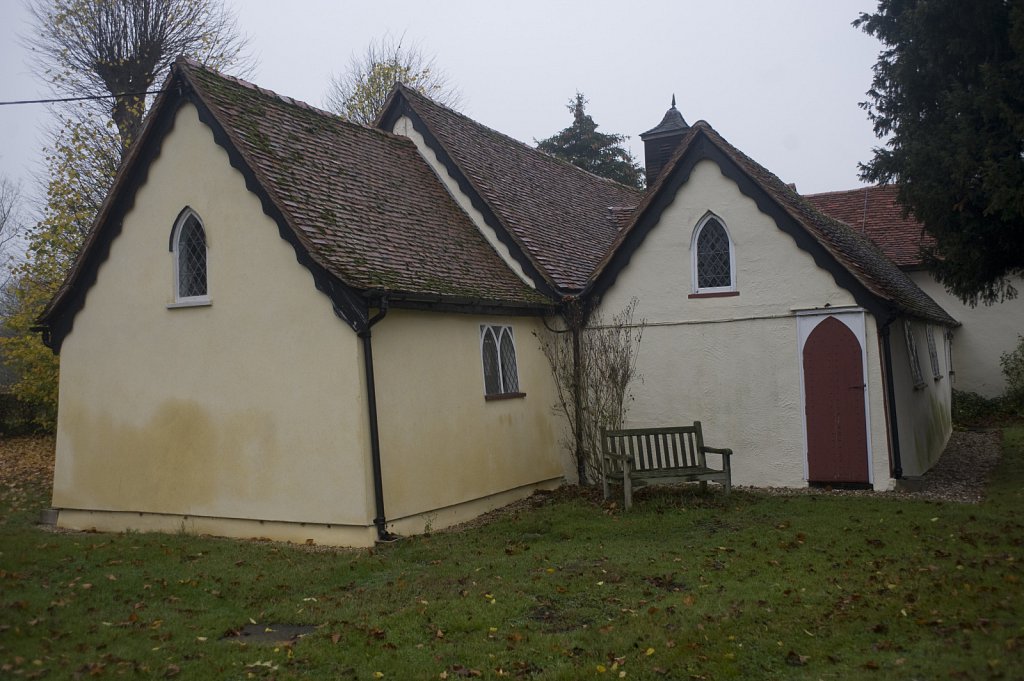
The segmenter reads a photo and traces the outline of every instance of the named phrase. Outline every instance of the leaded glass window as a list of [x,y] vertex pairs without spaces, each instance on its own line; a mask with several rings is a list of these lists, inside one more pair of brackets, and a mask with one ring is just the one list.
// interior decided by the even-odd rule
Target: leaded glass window
[[201,224],[195,215],[190,214],[181,225],[177,238],[175,255],[177,268],[177,299],[183,299],[207,296],[207,251],[205,233]]
[[481,325],[481,348],[485,386],[485,395],[512,395],[519,394],[519,389],[516,354],[511,326]]
[[501,381],[497,341],[492,327],[482,326],[481,330],[483,335],[482,342],[482,354],[485,384],[485,394],[489,395],[501,393]]
[[502,327],[500,345],[500,361],[502,372],[502,393],[515,393],[519,391],[515,350],[513,342],[511,327]]
[[733,285],[731,247],[728,235],[724,227],[717,219],[711,218],[704,223],[700,230],[696,240],[696,252],[695,263],[697,274],[697,290],[731,288]]

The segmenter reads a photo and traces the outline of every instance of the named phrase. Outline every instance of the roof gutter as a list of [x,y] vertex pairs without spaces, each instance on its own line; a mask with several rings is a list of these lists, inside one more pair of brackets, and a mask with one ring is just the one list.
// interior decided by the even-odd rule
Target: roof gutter
[[901,459],[899,429],[898,425],[892,362],[891,341],[891,326],[897,318],[896,313],[892,313],[882,325],[879,330],[882,340],[886,392],[890,430],[891,449],[892,453],[893,475],[894,479],[903,479],[903,473]]
[[366,382],[370,443],[370,449],[374,491],[375,513],[374,524],[377,530],[378,542],[395,542],[400,537],[387,531],[383,491],[377,404],[376,398],[374,366],[372,351],[372,328],[387,315],[389,308],[387,293],[380,295],[378,313],[361,324],[356,334],[362,341],[364,364],[364,373]]

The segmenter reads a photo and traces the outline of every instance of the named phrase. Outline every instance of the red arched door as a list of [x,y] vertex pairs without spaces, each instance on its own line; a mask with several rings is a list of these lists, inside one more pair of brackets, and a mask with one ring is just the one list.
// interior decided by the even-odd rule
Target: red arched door
[[808,477],[811,482],[869,483],[862,350],[854,333],[838,319],[830,316],[816,326],[807,339],[803,350],[808,458]]

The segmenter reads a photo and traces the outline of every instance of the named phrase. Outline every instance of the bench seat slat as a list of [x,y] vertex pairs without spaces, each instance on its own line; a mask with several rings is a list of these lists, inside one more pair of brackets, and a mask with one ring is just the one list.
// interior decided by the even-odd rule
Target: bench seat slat
[[[623,483],[626,509],[630,508],[633,487],[681,482],[700,482],[703,488],[708,481],[721,482],[727,495],[731,488],[731,449],[706,447],[703,442],[700,421],[690,426],[655,428],[602,430],[602,473],[605,498],[609,496],[608,481]],[[721,455],[723,469],[713,469],[706,464],[706,451]]]

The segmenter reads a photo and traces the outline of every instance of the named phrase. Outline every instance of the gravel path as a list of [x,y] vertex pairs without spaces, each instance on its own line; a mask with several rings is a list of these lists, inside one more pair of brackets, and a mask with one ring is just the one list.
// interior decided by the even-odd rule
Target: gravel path
[[920,479],[920,489],[896,493],[918,498],[965,503],[978,503],[983,500],[988,481],[999,460],[1001,449],[1001,432],[997,431],[954,431],[947,447],[937,464]]
[[768,488],[740,487],[751,492],[783,495],[800,494],[825,494],[849,496],[881,494],[938,501],[977,504],[983,500],[990,475],[998,463],[1001,450],[1001,433],[997,430],[985,431],[954,431],[946,448],[936,465],[923,476],[898,484],[897,489],[890,492],[877,492],[870,490],[826,490],[819,488]]

